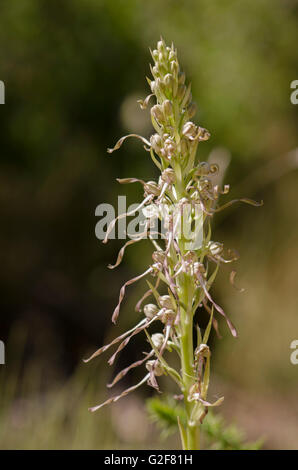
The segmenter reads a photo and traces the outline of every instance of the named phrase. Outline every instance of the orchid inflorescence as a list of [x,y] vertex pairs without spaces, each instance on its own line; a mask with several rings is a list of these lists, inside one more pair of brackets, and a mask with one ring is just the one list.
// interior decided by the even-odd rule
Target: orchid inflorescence
[[[90,410],[95,411],[107,404],[115,402],[145,383],[159,391],[157,376],[166,375],[173,379],[179,390],[178,399],[184,400],[187,420],[185,425],[178,421],[182,442],[184,449],[197,449],[199,444],[198,429],[210,406],[216,406],[223,402],[221,398],[212,403],[207,398],[210,370],[210,350],[207,344],[212,325],[219,336],[218,324],[215,312],[224,317],[233,336],[237,335],[235,328],[221,307],[213,300],[210,291],[221,263],[229,263],[238,258],[233,251],[225,251],[222,243],[211,241],[211,219],[213,214],[238,201],[259,205],[250,199],[241,199],[230,201],[222,206],[218,205],[219,195],[228,193],[230,187],[226,184],[222,189],[213,183],[213,177],[218,171],[217,165],[204,162],[195,162],[198,144],[209,139],[209,132],[191,121],[196,112],[196,106],[192,100],[191,86],[185,84],[185,74],[181,71],[174,46],[167,47],[162,38],[157,44],[157,48],[151,52],[154,64],[151,68],[153,80],[148,80],[152,92],[144,101],[138,100],[142,109],[146,109],[151,99],[155,97],[156,103],[151,108],[151,119],[155,132],[148,140],[136,134],[131,134],[121,138],[109,153],[119,149],[127,137],[136,137],[142,141],[146,150],[161,173],[158,181],[146,181],[135,178],[117,179],[121,184],[139,182],[144,188],[144,199],[135,210],[119,216],[109,224],[104,242],[108,241],[109,235],[119,219],[142,210],[145,217],[144,231],[127,242],[120,251],[115,264],[108,266],[112,269],[120,264],[127,246],[148,238],[153,244],[152,264],[141,274],[126,282],[121,288],[118,303],[112,315],[112,321],[116,323],[126,288],[144,277],[151,276],[153,281],[146,280],[149,288],[136,305],[136,311],[141,313],[143,302],[152,295],[153,301],[144,305],[142,319],[131,329],[96,351],[86,362],[98,356],[114,345],[119,345],[108,362],[111,366],[118,355],[135,335],[144,331],[151,349],[143,357],[119,372],[108,387],[112,387],[133,368],[145,364],[146,374],[140,382]],[[204,307],[210,316],[208,325],[202,337],[199,317],[196,321],[196,345],[193,344],[194,317],[198,307]],[[170,365],[166,357],[169,353],[178,354],[182,368],[178,371]],[[162,332],[151,335],[148,330],[153,322],[160,322]],[[157,219],[167,228],[164,234],[152,229]],[[234,270],[230,276],[233,282],[235,274]]]

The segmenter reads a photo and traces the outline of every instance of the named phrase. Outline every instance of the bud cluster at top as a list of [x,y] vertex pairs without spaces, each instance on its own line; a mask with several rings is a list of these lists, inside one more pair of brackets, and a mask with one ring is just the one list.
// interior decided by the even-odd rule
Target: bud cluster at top
[[151,70],[154,80],[148,80],[153,94],[156,96],[157,102],[151,109],[151,119],[156,132],[149,140],[154,151],[161,159],[163,168],[170,166],[175,167],[175,162],[178,162],[185,174],[190,169],[193,164],[198,142],[209,138],[210,134],[207,130],[195,125],[191,120],[194,116],[196,112],[196,106],[192,99],[191,86],[185,84],[185,74],[181,71],[174,46],[167,47],[162,39],[157,43],[157,48],[151,52],[154,62],[154,64]]

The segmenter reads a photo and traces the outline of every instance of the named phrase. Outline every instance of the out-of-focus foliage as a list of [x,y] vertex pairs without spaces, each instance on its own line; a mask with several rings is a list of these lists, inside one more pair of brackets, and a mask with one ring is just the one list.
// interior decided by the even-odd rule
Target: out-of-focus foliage
[[[223,388],[227,388],[223,413],[235,417],[253,440],[265,434],[271,447],[297,447],[297,367],[290,363],[290,342],[298,337],[296,281],[297,277],[297,152],[286,156],[297,147],[297,107],[290,102],[290,83],[297,78],[297,36],[298,4],[296,0],[187,0],[154,0],[147,2],[136,0],[19,0],[0,3],[0,78],[6,85],[6,104],[0,107],[1,156],[0,161],[1,268],[0,276],[1,340],[7,341],[10,332],[14,333],[19,322],[28,327],[27,346],[23,352],[22,367],[26,370],[37,358],[42,369],[42,393],[50,391],[76,369],[78,361],[109,335],[110,316],[122,281],[141,271],[150,258],[146,243],[126,253],[123,265],[111,273],[105,266],[113,260],[122,241],[112,241],[104,248],[94,236],[96,206],[104,201],[117,205],[117,196],[123,192],[114,178],[131,176],[152,179],[156,174],[139,143],[127,142],[115,156],[108,156],[105,151],[127,130],[149,135],[151,125],[135,101],[148,93],[145,76],[150,58],[148,49],[162,35],[177,46],[182,65],[192,82],[193,96],[199,107],[196,119],[213,134],[199,154],[201,158],[231,155],[224,182],[232,184],[233,195],[264,199],[264,208],[236,208],[217,218],[216,237],[241,253],[236,281],[247,290],[241,295],[228,285],[229,269],[217,282],[216,295],[239,329],[239,340],[232,340],[222,324],[224,339],[217,343],[212,360],[213,368]],[[138,297],[137,286],[122,308],[121,328],[134,323],[134,302]],[[134,359],[135,344],[131,344],[117,366],[119,370]],[[141,195],[139,186],[128,187],[128,203],[136,202]],[[6,368],[13,369],[15,353],[14,349],[7,356]],[[22,398],[23,390],[18,381],[16,387],[18,399]],[[101,417],[90,417],[86,410],[86,420],[101,422]],[[4,432],[15,429],[8,423]],[[2,400],[0,405],[2,414],[6,406]]]
[[104,393],[103,385],[108,380],[101,365],[94,363],[84,367],[78,366],[71,376],[59,382],[52,380],[50,388],[48,385],[47,370],[45,370],[43,362],[36,358],[27,361],[25,369],[22,364],[27,345],[26,325],[20,325],[14,328],[14,332],[7,345],[7,355],[10,360],[9,367],[0,367],[0,449],[136,449],[177,447],[178,441],[174,436],[167,441],[161,444],[154,428],[149,422],[146,413],[144,403],[136,396],[124,404],[120,402],[98,414],[88,413],[88,408],[103,399]]
[[288,150],[297,144],[294,116],[298,114],[289,101],[290,83],[297,74],[297,54],[295,46],[297,39],[297,1],[273,1],[261,0],[257,2],[246,0],[211,1],[205,0],[192,0],[185,3],[177,1],[158,2],[159,11],[156,15],[156,2],[151,2],[147,9],[142,7],[144,23],[154,16],[154,20],[148,25],[150,42],[152,37],[161,34],[173,39],[178,46],[188,76],[192,76],[193,84],[193,93],[199,104],[199,115],[213,136],[209,146],[219,143],[229,148],[233,153],[234,158],[254,160],[260,157],[270,158]]
[[[227,425],[221,416],[209,411],[203,422],[202,427],[203,438],[210,449],[225,450],[259,450],[262,446],[262,440],[251,443],[246,442],[243,433],[234,425]],[[170,398],[164,399],[152,398],[147,400],[147,408],[152,421],[156,423],[162,432],[161,435],[166,438],[173,433],[178,432],[178,427],[177,416],[184,426],[186,419],[185,409]]]

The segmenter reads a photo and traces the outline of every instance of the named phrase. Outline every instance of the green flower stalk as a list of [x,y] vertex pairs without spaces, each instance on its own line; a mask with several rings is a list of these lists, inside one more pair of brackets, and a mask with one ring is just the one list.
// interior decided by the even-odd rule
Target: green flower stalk
[[[193,450],[198,449],[200,428],[209,407],[221,405],[223,397],[212,403],[208,398],[211,353],[208,344],[212,324],[219,336],[216,313],[224,317],[233,336],[237,336],[235,328],[221,307],[213,300],[210,291],[221,263],[229,263],[237,258],[230,250],[225,254],[223,244],[212,241],[211,222],[213,214],[235,202],[231,201],[222,206],[218,205],[219,195],[228,193],[229,187],[220,188],[213,183],[212,177],[218,170],[217,166],[195,160],[199,144],[210,138],[209,132],[191,121],[196,112],[196,105],[192,102],[191,86],[185,83],[185,74],[181,71],[174,46],[168,47],[161,39],[152,53],[154,64],[151,68],[153,80],[148,80],[152,93],[143,101],[139,101],[141,108],[146,109],[153,98],[157,101],[151,108],[151,118],[155,132],[149,140],[134,134],[121,138],[109,152],[119,149],[126,138],[137,137],[145,144],[145,148],[160,171],[159,181],[146,181],[134,178],[119,179],[120,183],[141,183],[144,189],[144,199],[136,210],[123,215],[132,215],[141,209],[146,219],[143,233],[129,240],[120,251],[115,264],[108,266],[113,269],[120,264],[127,246],[147,238],[153,243],[152,264],[141,274],[126,282],[121,289],[118,303],[113,313],[112,322],[117,321],[122,301],[127,287],[142,278],[152,276],[154,281],[147,280],[149,288],[137,304],[136,312],[144,312],[137,325],[94,353],[86,362],[99,355],[114,345],[119,345],[108,362],[113,364],[118,354],[137,333],[145,332],[150,350],[142,357],[119,373],[108,387],[112,387],[132,369],[145,364],[145,377],[137,384],[90,410],[93,411],[118,400],[145,383],[159,391],[158,376],[167,375],[175,382],[178,392],[175,397],[184,403],[186,418],[184,425],[177,416],[183,449]],[[211,316],[208,325],[202,336],[199,316],[195,313],[199,307],[204,307]],[[172,354],[178,355],[180,366],[178,371],[170,365]],[[149,330],[151,323],[160,323],[161,332],[151,335]],[[104,243],[107,241],[120,215],[108,227]],[[164,227],[163,234],[157,228],[156,221],[162,222]],[[259,205],[248,199],[239,200],[254,205]],[[142,308],[142,304],[151,296],[152,300]]]

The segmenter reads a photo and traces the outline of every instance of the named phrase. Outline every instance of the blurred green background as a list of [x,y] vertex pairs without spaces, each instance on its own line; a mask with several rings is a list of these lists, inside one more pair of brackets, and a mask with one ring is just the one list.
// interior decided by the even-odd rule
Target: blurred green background
[[[133,307],[145,288],[145,281],[131,288],[122,309],[120,325],[111,329],[110,317],[123,281],[143,271],[150,258],[151,247],[147,243],[128,249],[121,267],[111,273],[105,266],[114,259],[122,241],[112,241],[104,247],[95,236],[95,207],[102,202],[117,203],[118,194],[127,194],[129,204],[140,200],[142,193],[136,185],[119,186],[114,178],[132,176],[150,179],[156,177],[155,169],[139,142],[129,141],[116,153],[109,157],[105,150],[125,133],[134,132],[149,136],[151,128],[147,112],[139,109],[136,100],[148,95],[149,52],[161,35],[178,48],[180,62],[192,84],[193,97],[200,107],[195,120],[211,132],[212,138],[200,146],[199,158],[219,161],[226,170],[224,182],[232,185],[231,195],[265,200],[262,208],[237,205],[214,218],[215,238],[238,250],[242,256],[234,267],[237,271],[237,284],[246,289],[241,295],[228,282],[230,267],[224,268],[214,287],[214,294],[236,324],[240,337],[235,341],[221,321],[223,340],[212,339],[213,367],[211,396],[226,396],[220,411],[228,423],[235,422],[250,439],[265,438],[265,448],[298,448],[298,366],[290,363],[290,343],[298,337],[297,292],[298,223],[297,212],[297,107],[290,102],[290,83],[298,77],[297,45],[298,4],[296,0],[126,0],[12,0],[0,4],[0,78],[6,85],[6,104],[0,107],[1,164],[0,170],[1,244],[0,299],[1,307],[0,339],[6,343],[6,364],[0,367],[0,449],[31,448],[146,448],[177,447],[177,439],[161,442],[154,426],[147,421],[144,399],[152,393],[145,388],[110,407],[92,415],[86,410],[107,397],[105,385],[113,373],[133,361],[145,344],[144,337],[136,338],[119,360],[113,372],[106,364],[106,356],[86,365],[81,362],[95,348],[136,321]],[[142,371],[130,375],[122,386],[134,384]]]

